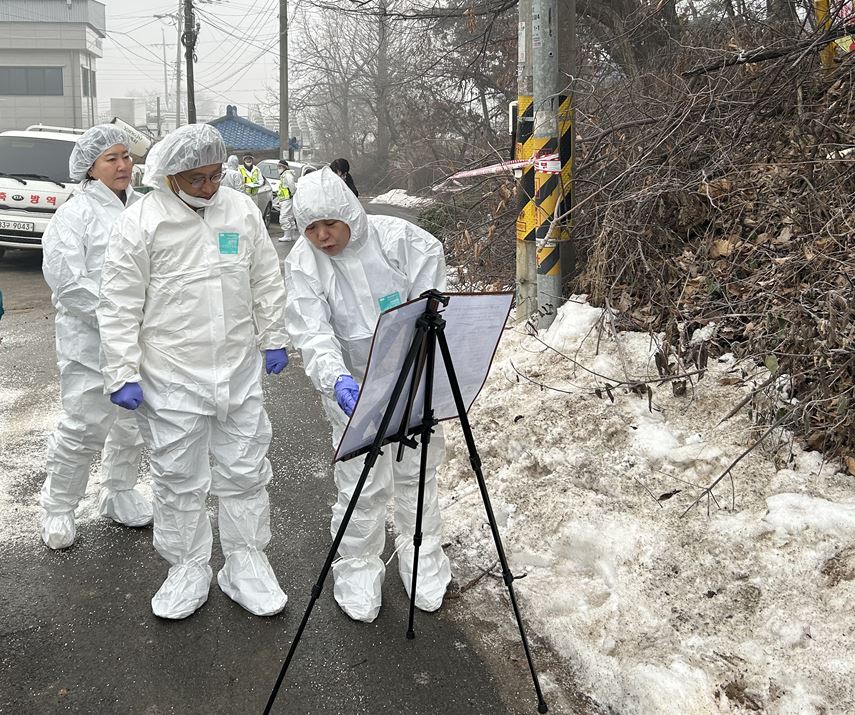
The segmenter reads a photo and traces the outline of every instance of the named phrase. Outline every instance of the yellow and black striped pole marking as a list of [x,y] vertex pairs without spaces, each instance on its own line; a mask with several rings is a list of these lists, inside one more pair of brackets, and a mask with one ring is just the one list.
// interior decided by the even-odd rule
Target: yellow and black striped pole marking
[[559,137],[559,155],[561,163],[561,195],[558,216],[567,216],[562,219],[562,240],[569,240],[572,221],[568,214],[572,206],[573,193],[572,188],[574,153],[574,128],[572,100],[571,96],[561,96],[558,119]]
[[[832,23],[832,19],[829,6],[829,0],[815,0],[814,4],[817,28],[823,32],[827,32],[831,29]],[[828,42],[819,53],[822,68],[825,70],[833,69],[836,50],[836,46],[835,42]]]
[[559,136],[546,139],[539,155],[557,154],[561,172],[535,171],[535,186],[537,258],[539,301],[542,307],[549,304],[556,308],[562,301],[562,285],[565,277],[571,269],[566,243],[569,239],[569,220],[562,216],[571,208],[572,196],[573,117],[570,96],[560,95],[558,99],[557,126]]
[[[535,211],[534,196],[535,173],[533,165],[523,167],[519,185],[518,207],[519,211],[516,227],[516,234],[517,240],[524,240],[535,241]],[[518,110],[516,160],[529,160],[534,154],[533,125],[533,97],[529,95],[518,95]]]

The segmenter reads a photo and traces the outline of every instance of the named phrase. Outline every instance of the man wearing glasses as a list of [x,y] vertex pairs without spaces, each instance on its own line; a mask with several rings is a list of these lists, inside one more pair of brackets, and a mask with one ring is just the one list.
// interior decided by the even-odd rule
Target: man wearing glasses
[[273,472],[266,456],[272,432],[263,404],[261,367],[277,375],[287,364],[283,280],[275,251],[257,207],[246,194],[219,190],[226,150],[218,131],[209,125],[188,125],[174,131],[152,149],[147,159],[144,183],[155,189],[120,216],[110,237],[103,269],[98,316],[103,352],[103,374],[112,402],[135,412],[150,453],[154,500],[154,546],[170,565],[166,580],[151,601],[155,615],[173,620],[189,616],[207,600],[211,578],[212,531],[205,504],[209,492],[219,498],[218,525],[226,565],[217,575],[220,589],[254,615],[271,615],[282,610],[287,600],[263,551],[270,540],[268,484]]

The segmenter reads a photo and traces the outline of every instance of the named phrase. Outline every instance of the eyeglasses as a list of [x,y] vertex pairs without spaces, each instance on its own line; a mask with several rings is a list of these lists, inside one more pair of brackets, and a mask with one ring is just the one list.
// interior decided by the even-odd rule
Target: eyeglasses
[[219,184],[224,176],[222,171],[209,176],[195,176],[191,179],[182,174],[178,174],[181,178],[189,183],[194,188],[200,188],[207,182],[214,184]]

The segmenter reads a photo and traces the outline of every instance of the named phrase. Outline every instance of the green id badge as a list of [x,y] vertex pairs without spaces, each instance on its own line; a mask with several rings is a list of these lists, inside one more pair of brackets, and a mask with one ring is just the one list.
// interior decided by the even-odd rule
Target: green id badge
[[379,298],[378,302],[381,313],[391,308],[401,305],[402,301],[400,293],[396,291],[380,298]]
[[221,232],[219,235],[219,252],[222,254],[237,254],[239,245],[239,233],[229,232]]

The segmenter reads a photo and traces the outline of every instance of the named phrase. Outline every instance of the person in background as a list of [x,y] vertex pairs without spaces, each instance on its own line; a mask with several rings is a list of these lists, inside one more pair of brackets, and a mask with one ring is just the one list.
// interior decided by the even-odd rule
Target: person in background
[[136,412],[150,452],[154,499],[154,546],[170,565],[166,580],[151,600],[154,614],[165,619],[187,618],[207,600],[211,579],[212,530],[206,507],[208,492],[219,498],[218,525],[225,563],[216,580],[224,593],[254,615],[272,615],[284,609],[287,600],[263,551],[271,539],[268,485],[273,473],[267,457],[272,431],[264,406],[261,379],[262,365],[268,374],[279,374],[288,363],[284,317],[284,286],[277,256],[257,207],[247,195],[219,189],[226,152],[220,133],[208,124],[192,124],[177,129],[152,148],[147,159],[144,183],[155,188],[117,221],[106,252],[98,313],[104,355],[103,380],[113,402]]
[[227,159],[226,167],[223,172],[223,176],[220,183],[220,187],[228,187],[238,191],[244,192],[244,180],[239,170],[239,162],[237,156],[231,155]]
[[244,191],[249,195],[256,195],[262,183],[262,177],[259,167],[255,165],[255,161],[252,155],[248,154],[243,157],[243,162],[239,169],[244,185]]
[[70,547],[77,536],[73,513],[85,493],[93,457],[102,450],[99,513],[129,527],[142,527],[152,522],[152,505],[136,488],[143,439],[132,416],[119,409],[105,396],[99,362],[101,346],[96,312],[105,251],[113,225],[125,207],[134,205],[140,197],[130,186],[132,165],[125,133],[110,124],[93,126],[78,138],[69,159],[69,177],[81,182],[80,191],[57,209],[42,238],[44,276],[51,290],[56,313],[55,325],[62,411],[55,431],[48,438],[46,474],[39,501],[45,511],[40,530],[42,541],[53,550]]
[[287,160],[281,159],[278,163],[278,168],[280,181],[277,193],[279,204],[279,222],[284,235],[278,241],[295,241],[300,236],[293,214],[293,197],[296,190],[297,182],[295,174],[289,167]]
[[350,173],[350,166],[348,161],[342,157],[331,162],[330,167],[345,183],[355,196],[359,195],[354,181]]
[[[334,446],[339,442],[359,396],[359,383],[364,377],[375,325],[381,312],[430,290],[446,288],[446,269],[442,245],[433,235],[397,217],[367,215],[359,200],[332,171],[326,167],[301,178],[293,204],[298,227],[307,240],[298,241],[285,260],[286,317],[293,344],[301,351],[307,375],[321,394],[323,406],[332,425]],[[420,449],[405,449],[403,462],[395,462],[396,450],[386,449],[367,478],[338,551],[340,559],[333,565],[334,595],[341,609],[353,619],[370,622],[379,614],[385,567],[381,557],[384,546],[387,502],[394,496],[398,571],[408,595],[412,585],[413,543],[420,468]],[[441,524],[435,471],[445,455],[442,428],[438,425],[430,444],[424,492],[423,541],[420,547],[416,607],[433,612],[441,606],[451,575],[449,560],[442,549]],[[336,535],[362,470],[361,459],[335,463],[334,473],[338,496],[332,510],[331,535]]]

